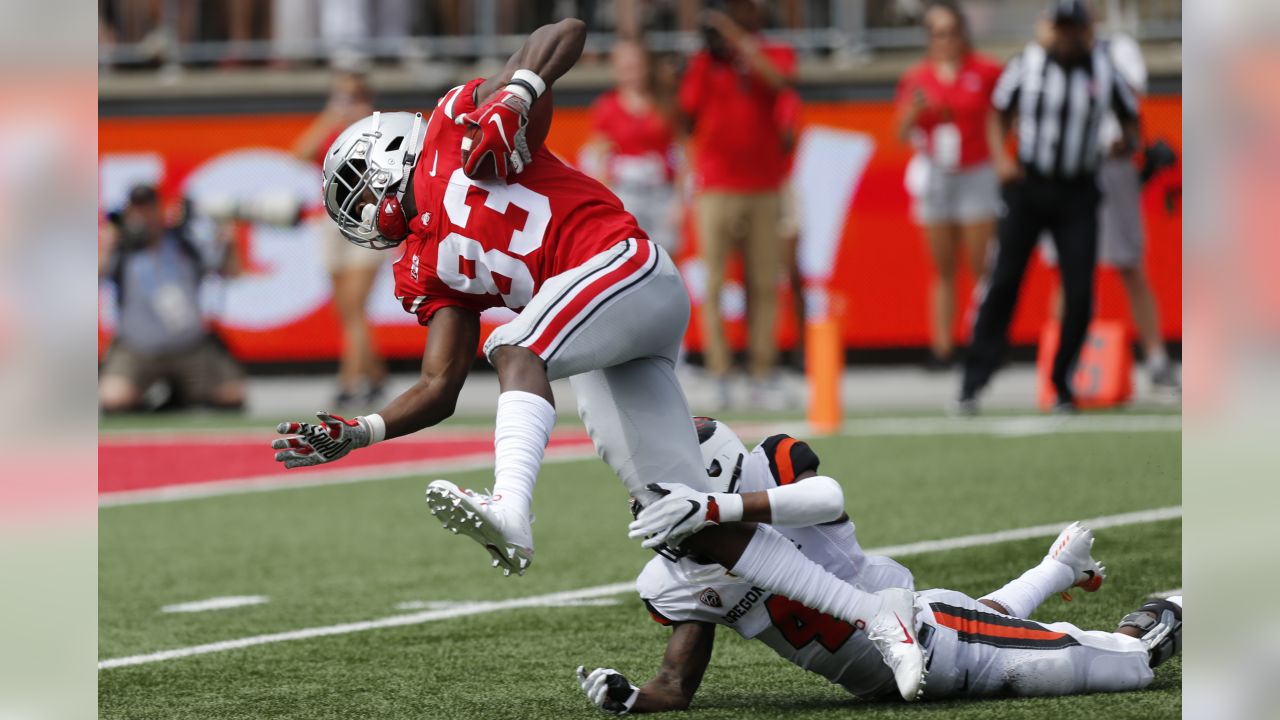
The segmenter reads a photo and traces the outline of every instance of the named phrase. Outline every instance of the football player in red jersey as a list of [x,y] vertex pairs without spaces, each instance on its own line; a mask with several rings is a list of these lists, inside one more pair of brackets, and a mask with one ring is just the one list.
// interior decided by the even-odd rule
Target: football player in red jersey
[[[586,30],[579,20],[567,20],[537,29],[497,76],[469,82],[444,94],[427,120],[410,113],[375,114],[352,125],[333,142],[324,161],[324,199],[327,211],[350,241],[371,247],[404,249],[395,265],[396,291],[405,309],[429,328],[420,381],[375,414],[347,419],[319,412],[319,423],[282,422],[275,457],[288,468],[333,462],[355,449],[433,426],[451,415],[479,343],[481,310],[504,306],[520,312],[516,319],[492,333],[482,349],[498,374],[501,389],[495,421],[495,478],[492,494],[476,493],[439,479],[427,488],[427,504],[446,526],[483,544],[506,574],[524,572],[534,553],[528,506],[555,416],[550,380],[570,377],[579,403],[579,412],[600,455],[641,503],[661,497],[648,486],[659,481],[708,490],[696,433],[673,368],[689,317],[689,297],[671,257],[648,239],[612,192],[540,147],[531,152],[525,134],[531,106],[581,55]],[[799,553],[785,538],[746,526],[707,527],[681,543],[758,584],[847,621],[898,627],[914,611],[908,600],[855,590]],[[897,677],[903,697],[917,697],[925,679],[922,656],[909,631],[893,629],[879,648]],[[716,516],[730,522],[742,513],[729,502]]]

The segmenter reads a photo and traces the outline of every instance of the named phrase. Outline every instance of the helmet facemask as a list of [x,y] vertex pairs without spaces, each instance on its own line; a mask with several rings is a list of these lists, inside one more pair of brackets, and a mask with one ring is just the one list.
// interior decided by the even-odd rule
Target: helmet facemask
[[[408,228],[400,203],[417,159],[417,148],[422,126],[421,114],[414,115],[407,142],[403,133],[405,117],[394,117],[399,128],[386,127],[382,121],[382,114],[375,112],[372,117],[359,121],[337,138],[326,160],[324,189],[326,210],[344,236],[355,244],[376,249],[395,247],[407,236]],[[362,124],[368,125],[353,141],[350,134]],[[336,155],[344,147],[348,148],[340,159]],[[396,113],[392,116],[407,116],[407,113]]]

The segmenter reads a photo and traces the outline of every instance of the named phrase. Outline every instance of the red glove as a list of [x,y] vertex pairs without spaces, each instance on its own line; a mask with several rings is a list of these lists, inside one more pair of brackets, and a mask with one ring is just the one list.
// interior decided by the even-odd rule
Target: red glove
[[508,175],[520,173],[532,159],[525,136],[528,121],[529,103],[523,96],[505,88],[472,113],[458,117],[456,122],[477,129],[478,133],[469,131],[463,141],[464,158],[463,172],[472,178],[488,154],[493,156],[497,178],[505,179]]

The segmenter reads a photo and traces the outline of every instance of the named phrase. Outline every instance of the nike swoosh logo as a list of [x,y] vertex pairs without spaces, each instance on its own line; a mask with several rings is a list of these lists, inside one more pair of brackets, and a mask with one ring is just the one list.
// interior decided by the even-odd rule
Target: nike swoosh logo
[[697,501],[691,500],[686,501],[692,506],[690,511],[681,518],[677,522],[672,524],[672,527],[678,526],[701,510],[701,505]]
[[434,154],[432,166],[429,172],[429,176],[434,177],[436,176],[437,165],[438,161],[438,149]]
[[490,116],[490,122],[498,124],[499,128],[499,133],[508,149],[510,146],[507,140],[505,129],[501,116],[495,114]]
[[895,618],[899,623],[903,631],[906,636],[906,640],[900,641],[904,644],[914,644],[914,641],[911,637],[910,633],[902,622],[899,616],[895,612]]

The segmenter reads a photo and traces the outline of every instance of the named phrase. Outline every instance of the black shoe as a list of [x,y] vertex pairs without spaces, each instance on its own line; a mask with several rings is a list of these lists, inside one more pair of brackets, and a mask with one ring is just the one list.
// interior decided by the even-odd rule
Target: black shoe
[[1152,390],[1159,394],[1175,395],[1180,393],[1181,389],[1181,384],[1179,374],[1176,367],[1171,363],[1166,363],[1164,366],[1152,374],[1151,379]]
[[931,353],[924,365],[927,372],[943,372],[951,370],[955,366],[955,361],[953,357],[942,357]]
[[380,382],[370,386],[366,393],[362,396],[362,401],[366,406],[373,407],[380,403],[385,393],[385,384]]
[[1059,396],[1053,405],[1050,412],[1054,415],[1058,415],[1069,416],[1078,414],[1079,410],[1073,398],[1067,397]]
[[976,393],[967,392],[963,392],[958,400],[950,408],[951,413],[956,416],[963,417],[975,417],[980,413],[980,409],[976,395]]

